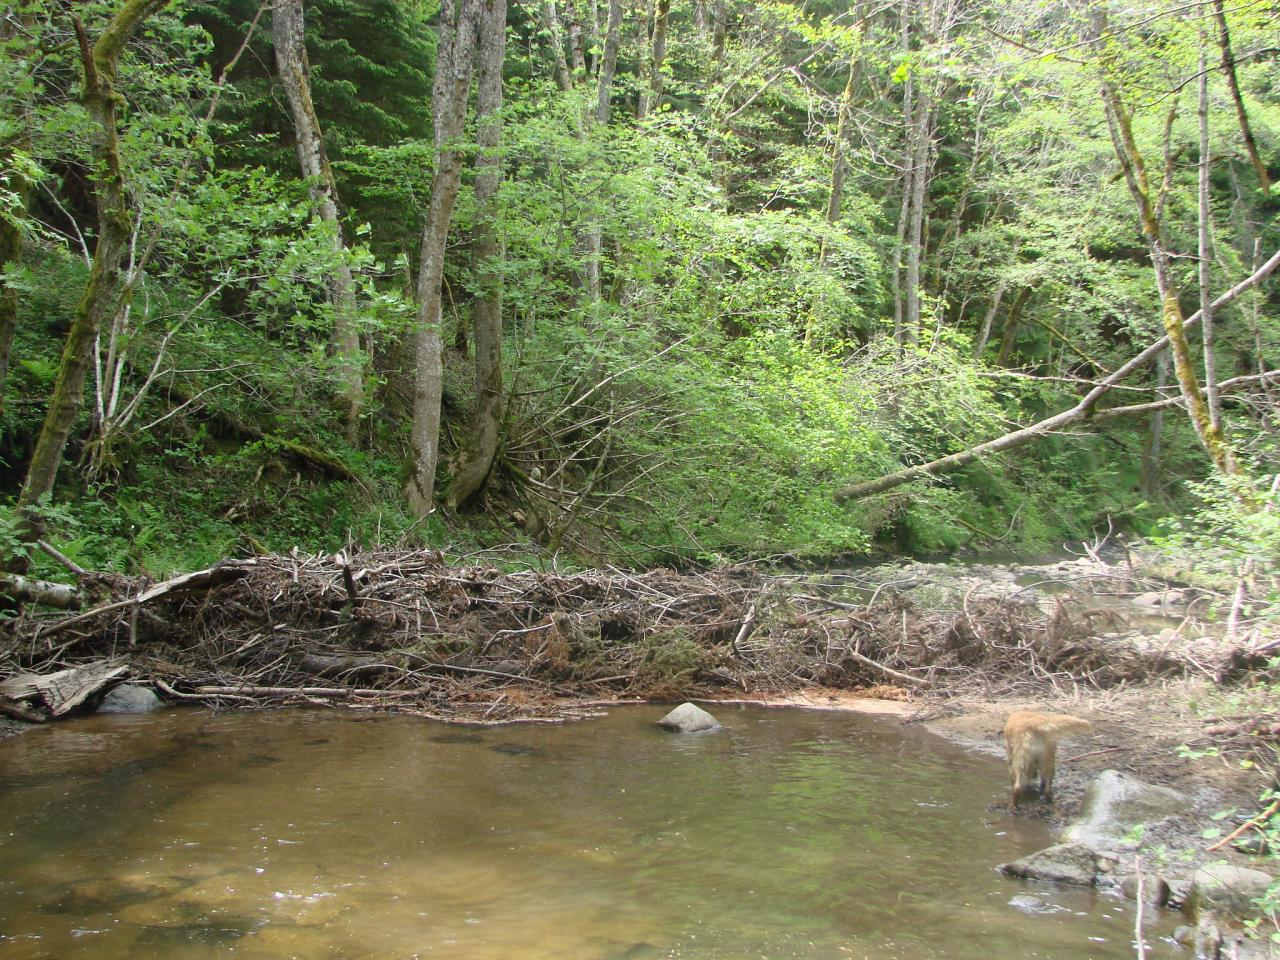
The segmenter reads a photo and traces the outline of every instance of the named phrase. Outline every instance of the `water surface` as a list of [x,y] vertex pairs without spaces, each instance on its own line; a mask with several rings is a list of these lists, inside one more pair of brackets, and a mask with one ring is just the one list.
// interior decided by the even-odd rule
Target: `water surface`
[[[218,715],[201,710],[176,710],[149,717],[95,717],[54,725],[0,743],[0,956],[7,958],[247,958],[448,958],[452,960],[577,960],[837,958],[994,960],[1038,957],[1068,960],[1132,957],[1133,906],[1086,891],[1021,883],[998,874],[994,866],[1052,842],[1045,827],[1001,813],[1006,777],[1000,760],[970,755],[926,733],[874,718],[814,711],[717,708],[723,731],[682,738],[654,726],[664,707],[615,708],[607,718],[564,726],[452,727],[414,719],[303,711]],[[1150,917],[1147,931],[1167,932],[1170,919]]]

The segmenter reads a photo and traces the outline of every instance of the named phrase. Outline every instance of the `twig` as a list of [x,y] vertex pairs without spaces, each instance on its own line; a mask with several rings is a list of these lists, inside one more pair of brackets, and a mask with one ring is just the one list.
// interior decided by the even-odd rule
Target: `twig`
[[1241,825],[1235,830],[1212,845],[1206,848],[1206,852],[1213,852],[1221,848],[1244,833],[1248,829],[1254,827],[1260,827],[1280,809],[1280,799],[1272,803],[1268,808],[1252,819]]

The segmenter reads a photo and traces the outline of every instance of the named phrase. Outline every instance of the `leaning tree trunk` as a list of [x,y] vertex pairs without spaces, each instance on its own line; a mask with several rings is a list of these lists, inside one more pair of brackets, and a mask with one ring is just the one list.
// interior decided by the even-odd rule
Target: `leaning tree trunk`
[[1215,347],[1215,320],[1211,304],[1211,265],[1213,254],[1210,194],[1210,173],[1211,163],[1208,109],[1208,74],[1202,34],[1198,99],[1199,154],[1198,173],[1198,282],[1200,303],[1203,361],[1206,389],[1206,400],[1210,425],[1222,434],[1221,406],[1217,386]]
[[1217,470],[1224,475],[1233,475],[1239,472],[1221,427],[1214,424],[1194,367],[1186,334],[1179,293],[1173,274],[1145,164],[1134,137],[1129,114],[1110,81],[1104,81],[1101,89],[1113,142],[1125,179],[1135,203],[1156,276],[1157,289],[1162,303],[1163,324],[1170,343],[1175,375],[1197,436]]
[[334,262],[328,281],[328,292],[333,314],[332,345],[338,369],[338,401],[348,442],[355,442],[363,400],[363,376],[357,320],[358,314],[355,286],[349,265],[339,217],[336,181],[324,148],[320,124],[312,100],[308,60],[305,45],[303,0],[275,0],[273,7],[273,35],[278,73],[290,105],[301,172],[307,183],[313,211],[329,228]]
[[1218,37],[1221,53],[1221,66],[1231,94],[1245,146],[1252,165],[1258,177],[1262,191],[1267,195],[1270,190],[1271,182],[1267,168],[1261,158],[1239,87],[1236,66],[1222,0],[1213,0],[1214,15],[1218,29]]
[[97,208],[98,232],[88,281],[78,304],[66,340],[49,405],[18,500],[18,508],[22,516],[21,537],[30,543],[38,539],[43,529],[35,506],[51,493],[70,433],[81,409],[94,340],[101,327],[131,294],[123,275],[133,215],[119,149],[117,110],[122,99],[116,87],[119,60],[124,47],[143,22],[166,5],[167,0],[129,0],[116,12],[94,44],[79,19],[75,20],[84,74],[80,98],[92,123],[90,134]]
[[473,263],[483,287],[472,308],[475,351],[475,406],[468,429],[468,435],[449,490],[450,503],[456,507],[466,503],[484,486],[496,456],[504,409],[502,365],[503,295],[502,247],[495,224],[497,216],[496,194],[502,179],[501,143],[502,133],[503,72],[507,8],[506,0],[484,0],[484,11],[480,31],[477,96],[477,145],[475,189],[477,219],[474,232]]
[[416,357],[413,414],[410,436],[411,452],[410,476],[405,493],[412,512],[425,518],[434,508],[434,487],[439,448],[440,418],[443,381],[442,356],[442,287],[446,241],[459,188],[463,158],[458,143],[463,131],[473,63],[476,31],[482,0],[447,0],[442,7],[433,95],[433,118],[436,159],[429,206],[424,223],[418,282],[418,309],[413,337]]

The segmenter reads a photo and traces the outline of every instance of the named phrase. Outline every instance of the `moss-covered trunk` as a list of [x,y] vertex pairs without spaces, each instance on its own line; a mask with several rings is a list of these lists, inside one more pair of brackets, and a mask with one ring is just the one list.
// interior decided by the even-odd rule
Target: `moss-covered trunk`
[[126,301],[131,292],[122,279],[131,230],[132,210],[120,156],[117,122],[117,105],[122,101],[116,87],[119,61],[126,44],[145,20],[166,5],[167,0],[132,0],[122,5],[92,45],[82,23],[76,21],[84,72],[81,100],[93,123],[92,151],[96,173],[95,190],[98,218],[98,232],[89,279],[76,309],[64,348],[53,392],[18,501],[23,517],[23,539],[36,540],[40,532],[40,520],[32,509],[52,491],[64,450],[82,405],[84,386],[96,333]]

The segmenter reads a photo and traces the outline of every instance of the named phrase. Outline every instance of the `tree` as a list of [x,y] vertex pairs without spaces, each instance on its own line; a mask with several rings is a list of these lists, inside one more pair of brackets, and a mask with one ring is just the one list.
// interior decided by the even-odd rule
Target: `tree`
[[498,217],[497,196],[502,177],[502,110],[507,8],[505,0],[485,0],[479,34],[477,102],[477,144],[475,189],[477,212],[473,236],[473,266],[481,286],[472,308],[475,356],[475,392],[474,407],[449,491],[450,502],[456,507],[467,502],[481,489],[494,464],[505,407],[502,367],[503,303],[502,245],[497,230]]
[[438,463],[441,407],[443,384],[442,289],[446,243],[460,183],[463,159],[461,138],[465,121],[482,0],[446,0],[441,9],[433,99],[435,160],[429,205],[424,218],[417,292],[417,314],[412,338],[415,352],[415,376],[413,414],[410,433],[410,476],[405,492],[411,510],[419,517],[426,517],[434,508],[435,471]]
[[355,284],[348,264],[339,213],[336,181],[326,153],[319,121],[312,99],[309,64],[305,45],[303,0],[273,0],[273,35],[278,73],[291,107],[297,152],[302,174],[306,180],[315,214],[332,231],[333,267],[328,280],[328,290],[333,318],[331,342],[337,365],[339,386],[338,397],[343,416],[344,430],[349,443],[355,441],[364,394]]
[[82,406],[84,386],[95,336],[104,323],[127,302],[133,291],[123,282],[122,269],[128,250],[133,212],[119,146],[118,113],[121,100],[117,87],[119,61],[129,40],[147,19],[166,5],[167,0],[128,0],[119,7],[94,42],[81,22],[75,19],[83,76],[80,99],[93,123],[92,150],[98,229],[89,278],[67,335],[53,391],[18,500],[25,541],[35,541],[41,533],[41,522],[35,509],[41,500],[51,493],[70,433]]

